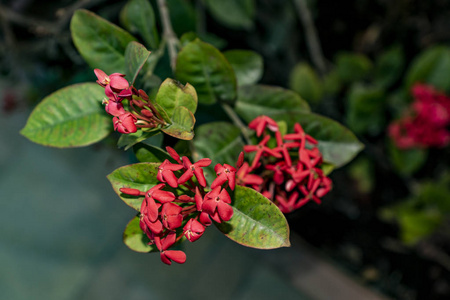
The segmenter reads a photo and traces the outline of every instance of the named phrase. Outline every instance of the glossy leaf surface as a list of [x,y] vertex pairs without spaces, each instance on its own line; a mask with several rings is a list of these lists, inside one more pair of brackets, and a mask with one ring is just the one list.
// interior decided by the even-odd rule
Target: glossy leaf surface
[[139,225],[139,217],[136,216],[128,223],[123,234],[123,241],[127,247],[134,251],[144,253],[153,252],[157,252],[159,251],[155,245],[147,245],[150,241],[146,234],[142,231]]
[[254,190],[246,187],[236,186],[234,197],[232,204],[234,212],[233,216],[230,221],[215,225],[228,237],[238,243],[248,247],[263,249],[271,249],[290,246],[289,235],[289,228],[286,219],[279,209],[269,200]]
[[322,84],[318,76],[314,70],[308,64],[304,63],[300,63],[295,66],[290,75],[290,79],[289,86],[292,90],[296,92],[304,99],[310,103],[317,103],[321,98],[323,89]]
[[310,110],[308,103],[304,100],[295,92],[279,87],[263,85],[254,85],[250,86],[246,86],[239,88],[239,94],[235,109],[238,114],[248,122],[261,115],[269,115],[277,113],[284,113],[296,111],[299,112],[309,112]]
[[125,53],[126,77],[131,83],[133,86],[139,73],[149,57],[150,53],[142,44],[132,41],[134,42],[130,42],[126,48]]
[[156,101],[167,113],[171,117],[174,113],[177,107],[182,106],[186,107],[190,111],[194,114],[197,108],[197,95],[196,91],[193,86],[188,83],[184,85],[173,79],[167,78],[161,85],[156,96]]
[[450,48],[443,46],[435,46],[437,47],[432,47],[420,54],[415,58],[408,71],[406,77],[406,84],[409,88],[416,82],[428,83],[434,86],[435,88],[443,90],[450,91],[450,82],[448,79],[448,75],[450,71]]
[[203,42],[197,39],[187,44],[178,54],[175,74],[177,79],[184,83],[189,83],[194,86],[197,92],[199,102],[205,104],[212,104],[218,101],[233,102],[236,97],[236,78],[233,69],[222,53],[211,45]]
[[249,29],[253,27],[253,19],[255,12],[255,7],[254,0],[225,0],[227,1],[219,0],[204,0],[212,15],[220,22],[232,28],[241,29]]
[[165,133],[178,139],[187,140],[191,140],[194,136],[193,128],[195,123],[195,118],[191,111],[186,108],[187,107],[179,106],[174,110],[171,120],[171,124],[166,127],[160,129]]
[[135,154],[137,159],[141,162],[157,162],[161,163],[166,159],[171,159],[170,155],[165,151],[160,148],[142,143],[139,143],[133,147],[133,150]]
[[104,97],[103,89],[95,83],[85,83],[68,86],[51,94],[45,98],[35,107],[28,120],[25,127],[21,130],[21,134],[25,136],[32,141],[39,144],[61,148],[86,146],[99,141],[108,135],[112,128],[111,117],[107,115],[102,106],[101,102]]
[[126,165],[115,170],[110,174],[107,177],[111,184],[114,190],[125,203],[139,212],[144,196],[130,196],[120,192],[120,188],[133,188],[145,192],[160,182],[156,178],[160,163],[136,163],[138,164]]
[[128,32],[93,13],[87,10],[82,9],[76,11],[71,21],[70,27],[74,44],[87,63],[93,68],[98,68],[109,74],[116,72],[121,73],[126,73],[124,53],[129,42],[136,40]]
[[261,56],[257,53],[253,51],[245,50],[230,50],[223,53],[231,65],[235,73],[237,80],[238,85],[241,86],[253,84],[257,83],[261,78],[263,74],[263,60]]
[[120,148],[124,148],[125,152],[127,150],[138,143],[139,143],[161,132],[158,128],[155,128],[150,131],[146,131],[138,130],[137,132],[128,134],[122,134],[118,141],[118,142],[117,146]]
[[155,17],[153,8],[152,7],[148,0],[129,0],[122,10],[120,14],[120,20],[124,27],[129,31],[133,33],[138,33],[143,39],[148,47],[152,49],[156,49],[159,43],[159,39],[157,30]]

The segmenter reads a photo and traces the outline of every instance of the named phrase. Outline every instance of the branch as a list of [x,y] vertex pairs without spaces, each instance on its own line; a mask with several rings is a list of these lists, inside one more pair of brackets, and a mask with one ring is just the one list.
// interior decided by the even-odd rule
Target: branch
[[240,119],[235,112],[229,105],[225,103],[221,103],[221,105],[224,110],[230,119],[232,120],[233,124],[239,127],[244,138],[246,143],[249,145],[253,144],[252,143],[249,137],[249,134],[248,129]]
[[168,49],[170,60],[170,64],[173,71],[175,70],[176,64],[177,52],[177,48],[179,45],[179,41],[174,32],[172,26],[170,19],[169,11],[167,5],[166,0],[158,0],[158,6],[160,13],[162,23],[163,27],[163,34],[167,42]]
[[308,49],[312,60],[320,74],[323,76],[326,74],[326,65],[316,28],[314,25],[311,15],[305,0],[294,0],[294,3],[297,9],[297,12],[305,30]]

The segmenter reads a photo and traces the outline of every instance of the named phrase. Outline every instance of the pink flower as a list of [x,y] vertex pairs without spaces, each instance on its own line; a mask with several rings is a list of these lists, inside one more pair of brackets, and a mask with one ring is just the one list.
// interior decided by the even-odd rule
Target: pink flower
[[390,137],[395,143],[397,147],[401,149],[435,147],[443,147],[450,144],[450,132],[447,127],[450,125],[450,98],[444,94],[437,91],[432,87],[420,84],[415,84],[412,89],[414,101],[401,119],[390,124],[388,129]]
[[105,72],[99,69],[94,69],[94,72],[98,80],[96,82],[103,87],[110,85],[113,91],[119,92],[125,89],[129,88],[129,84],[127,80],[124,78],[122,78],[126,75],[118,73],[114,73],[108,76]]
[[193,242],[197,240],[201,237],[205,230],[205,227],[201,223],[194,219],[190,219],[186,224],[183,229],[185,237],[191,242]]
[[113,117],[114,129],[115,130],[121,133],[126,134],[133,133],[137,131],[137,128],[135,124],[137,120],[137,118],[131,113],[127,112],[121,115]]

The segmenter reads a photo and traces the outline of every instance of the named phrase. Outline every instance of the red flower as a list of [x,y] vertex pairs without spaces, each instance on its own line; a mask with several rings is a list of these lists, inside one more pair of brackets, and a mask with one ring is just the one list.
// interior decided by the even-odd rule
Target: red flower
[[183,167],[182,165],[176,164],[171,163],[167,158],[158,168],[157,179],[162,182],[167,182],[170,186],[174,188],[178,187],[178,180],[173,172],[182,169]]
[[162,207],[161,216],[164,227],[165,227],[170,230],[174,230],[182,225],[183,217],[181,214],[182,208],[179,206],[173,203],[165,203]]
[[224,183],[228,181],[228,184],[231,190],[234,190],[235,186],[236,169],[233,167],[227,164],[222,165],[218,164],[216,164],[215,168],[214,168],[217,175],[217,177],[213,182],[211,185],[211,189],[213,189],[217,186],[221,186]]
[[163,263],[170,265],[172,261],[174,261],[181,264],[186,262],[186,256],[184,252],[179,250],[166,250],[169,248],[175,243],[176,239],[176,233],[169,233],[165,238],[155,237],[155,243],[157,247],[160,251],[160,257]]
[[162,203],[172,202],[176,198],[174,194],[171,192],[160,190],[166,185],[162,183],[157,185],[156,185],[147,191],[146,196],[147,197],[151,197],[158,201]]
[[229,204],[231,203],[231,199],[226,189],[222,189],[218,186],[204,196],[205,198],[202,206],[202,210],[210,215],[216,222],[221,223],[221,221],[226,221],[230,220],[233,214],[233,208]]
[[202,167],[206,167],[210,165],[211,163],[211,159],[207,158],[200,159],[199,161],[193,164],[190,161],[185,155],[184,157],[182,157],[184,167],[186,170],[184,174],[178,179],[178,184],[183,184],[194,176],[194,174],[198,181],[198,182],[201,186],[206,187],[206,180],[203,174],[203,172]]
[[261,136],[264,131],[266,127],[270,130],[274,132],[278,131],[278,125],[274,120],[267,116],[263,115],[259,116],[249,123],[248,127],[255,130],[258,137]]
[[[140,211],[141,215],[141,223],[145,224],[145,228],[144,233],[150,231],[151,233],[156,235],[161,233],[163,229],[162,224],[158,219],[159,213],[158,211],[160,204],[156,204],[152,197],[146,197],[143,201],[141,205]],[[150,240],[152,238],[149,236]],[[141,224],[141,228],[143,227]]]
[[284,181],[284,170],[286,169],[286,165],[285,161],[280,161],[272,165],[267,165],[264,167],[268,170],[274,171],[273,179],[276,184],[281,185]]
[[115,130],[121,133],[126,134],[133,133],[137,131],[137,128],[135,124],[137,120],[137,118],[132,114],[128,112],[125,113],[120,115],[113,118],[114,127],[114,131]]
[[180,157],[178,153],[177,154],[176,150],[168,146],[167,145],[166,149],[169,154],[174,160],[180,164],[182,163],[180,159]]
[[256,145],[245,145],[244,147],[244,151],[248,153],[251,152],[255,152],[256,150],[256,154],[253,160],[251,167],[251,169],[254,169],[257,165],[260,159],[263,154],[267,154],[280,159],[281,155],[279,153],[274,150],[271,149],[266,146],[267,142],[270,140],[270,136],[266,135],[261,142]]
[[263,182],[263,178],[258,175],[254,174],[249,174],[250,170],[249,164],[245,161],[242,166],[239,169],[236,174],[237,178],[236,178],[238,185],[249,186],[256,190],[258,190],[258,186],[262,184]]
[[414,97],[414,101],[410,107],[406,112],[403,118],[390,124],[389,129],[389,135],[394,141],[398,148],[405,149],[412,148],[439,147],[443,147],[450,144],[450,132],[447,127],[450,125],[450,98],[444,94],[437,91],[432,87],[420,84],[416,84],[412,89],[412,93]]
[[288,149],[291,148],[296,147],[300,147],[302,143],[294,142],[288,143],[284,143],[280,132],[278,131],[274,134],[276,134],[277,146],[274,150],[280,152],[284,157],[287,166],[291,166],[292,164],[291,158]]
[[201,223],[194,219],[190,219],[186,224],[183,229],[185,237],[191,242],[193,242],[197,240],[201,237],[205,230],[205,228]]

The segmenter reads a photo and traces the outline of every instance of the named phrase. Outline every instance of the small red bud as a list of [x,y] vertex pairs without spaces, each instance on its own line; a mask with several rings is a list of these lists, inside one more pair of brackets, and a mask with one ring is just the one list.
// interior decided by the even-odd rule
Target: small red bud
[[241,152],[239,155],[237,162],[236,167],[239,168],[241,167],[244,161],[244,152]]
[[153,117],[153,113],[150,111],[146,109],[142,109],[144,110],[141,110],[141,113],[144,117],[151,118]]
[[140,190],[132,188],[121,188],[118,190],[123,193],[128,195],[135,196],[145,195],[145,193],[140,191]]

